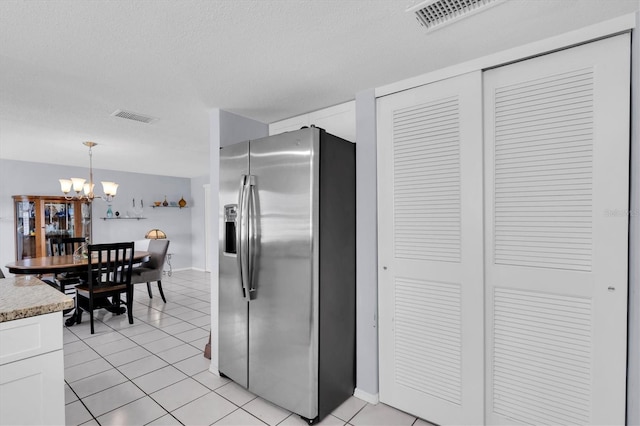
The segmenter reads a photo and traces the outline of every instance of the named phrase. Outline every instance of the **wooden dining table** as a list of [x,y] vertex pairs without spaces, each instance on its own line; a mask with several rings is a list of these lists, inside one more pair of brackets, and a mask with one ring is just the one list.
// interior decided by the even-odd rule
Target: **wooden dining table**
[[[59,256],[51,256],[31,258],[19,260],[5,265],[11,273],[19,275],[39,275],[58,274],[66,272],[80,272],[87,271],[89,259],[85,257],[74,255],[61,255]],[[100,302],[102,307],[114,313],[119,314],[126,312],[126,308],[122,307],[116,307],[106,299]],[[133,254],[133,263],[138,263],[146,261],[149,257],[150,253],[146,251],[135,251]],[[66,326],[72,326],[77,320],[76,315],[74,315],[65,321]],[[97,258],[92,258],[92,263],[97,262]]]
[[[55,274],[65,272],[81,272],[86,270],[89,260],[88,258],[71,255],[63,255],[59,256],[49,256],[23,259],[5,265],[8,269],[10,273],[17,274],[41,275],[50,274]],[[142,262],[148,259],[151,253],[144,251],[134,251],[133,258],[134,263]],[[97,261],[96,258],[91,260]]]

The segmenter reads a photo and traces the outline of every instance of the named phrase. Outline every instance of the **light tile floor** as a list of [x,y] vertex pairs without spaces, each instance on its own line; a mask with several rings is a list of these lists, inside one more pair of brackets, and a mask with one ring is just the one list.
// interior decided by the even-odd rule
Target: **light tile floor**
[[[299,416],[256,396],[234,383],[209,372],[209,360],[203,357],[203,351],[208,340],[210,327],[210,274],[196,271],[175,271],[171,277],[163,277],[163,289],[168,303],[163,303],[153,282],[154,299],[149,299],[145,284],[137,285],[134,296],[134,325],[128,324],[127,315],[115,316],[103,310],[96,311],[95,334],[90,334],[88,314],[84,314],[82,324],[64,328],[66,425],[265,425],[308,425]],[[372,405],[352,396],[319,424],[326,425],[411,425],[424,426],[428,423],[383,404]]]

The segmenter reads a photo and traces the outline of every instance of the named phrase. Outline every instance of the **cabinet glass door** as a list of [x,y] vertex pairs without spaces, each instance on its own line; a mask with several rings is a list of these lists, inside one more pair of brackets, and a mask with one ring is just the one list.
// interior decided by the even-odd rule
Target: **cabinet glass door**
[[81,214],[81,212],[75,212],[74,207],[74,203],[70,202],[64,202],[50,201],[44,200],[44,207],[45,248],[47,255],[52,255],[49,242],[50,238],[64,238],[76,236],[75,223],[75,214]]
[[17,259],[32,258],[37,257],[36,242],[36,203],[33,201],[17,201],[15,206],[16,210],[16,254]]

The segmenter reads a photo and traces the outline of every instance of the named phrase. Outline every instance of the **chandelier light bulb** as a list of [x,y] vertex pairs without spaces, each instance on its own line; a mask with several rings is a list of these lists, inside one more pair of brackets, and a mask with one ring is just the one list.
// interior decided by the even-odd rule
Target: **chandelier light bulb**
[[71,191],[72,185],[73,184],[71,180],[67,179],[59,179],[61,190],[65,195],[69,193]]
[[85,183],[84,186],[84,192],[85,196],[89,196],[93,194],[93,189],[94,191],[95,184],[89,183]]
[[80,194],[78,193],[82,192],[86,179],[80,178],[71,178],[71,180],[73,184],[73,189],[76,193]]

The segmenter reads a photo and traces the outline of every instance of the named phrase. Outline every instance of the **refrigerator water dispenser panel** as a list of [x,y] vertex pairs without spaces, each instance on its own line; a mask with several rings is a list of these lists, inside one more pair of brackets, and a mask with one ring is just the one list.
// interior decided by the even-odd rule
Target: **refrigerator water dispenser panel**
[[225,224],[224,247],[224,254],[237,254],[236,233],[237,204],[224,205],[224,220]]

